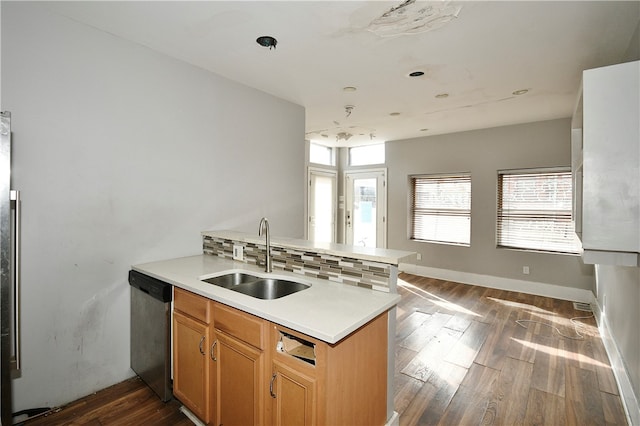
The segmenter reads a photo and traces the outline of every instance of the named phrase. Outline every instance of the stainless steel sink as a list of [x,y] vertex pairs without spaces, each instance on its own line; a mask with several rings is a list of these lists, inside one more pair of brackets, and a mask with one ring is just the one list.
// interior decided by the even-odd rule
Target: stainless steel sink
[[234,291],[242,293],[259,299],[270,300],[276,299],[301,291],[310,287],[310,285],[284,279],[274,278],[262,278],[239,272],[235,272],[215,277],[202,279],[202,281]]
[[258,280],[261,279],[255,276],[239,272],[235,272],[228,274],[219,276],[211,278],[203,279],[202,281],[222,287],[227,288],[231,288],[240,284]]
[[239,285],[230,289],[234,291],[238,292],[257,298],[268,300],[277,299],[309,288],[309,285],[301,283],[280,279],[267,279],[260,279],[256,281]]

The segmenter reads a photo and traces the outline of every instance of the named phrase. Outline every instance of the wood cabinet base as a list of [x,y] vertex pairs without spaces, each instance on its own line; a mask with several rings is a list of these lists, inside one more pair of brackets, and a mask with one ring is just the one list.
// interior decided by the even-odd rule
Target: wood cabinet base
[[[176,287],[174,301],[174,395],[204,423],[229,426],[236,425],[331,425],[368,426],[385,424],[387,401],[388,312],[380,315],[336,344],[330,344],[183,290]],[[284,340],[288,343],[300,343],[299,351],[285,349]]]

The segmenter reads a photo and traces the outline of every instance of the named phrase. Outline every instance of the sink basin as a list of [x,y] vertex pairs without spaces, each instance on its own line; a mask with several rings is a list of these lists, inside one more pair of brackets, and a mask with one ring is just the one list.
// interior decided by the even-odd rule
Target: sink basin
[[228,274],[219,276],[211,278],[203,279],[202,281],[222,287],[227,288],[231,288],[235,286],[253,281],[261,279],[255,276],[239,272],[236,272]]
[[310,287],[310,285],[284,279],[272,278],[262,278],[240,272],[235,272],[211,278],[202,279],[202,281],[221,287],[245,294],[257,298],[267,300],[277,299],[303,290]]
[[257,298],[268,300],[277,299],[303,290],[309,288],[309,285],[281,279],[258,279],[260,280],[239,285],[231,289],[234,291],[238,292]]

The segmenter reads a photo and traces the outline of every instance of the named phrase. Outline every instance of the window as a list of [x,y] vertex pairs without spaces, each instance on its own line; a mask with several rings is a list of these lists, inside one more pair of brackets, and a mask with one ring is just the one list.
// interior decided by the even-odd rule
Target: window
[[349,164],[352,166],[356,166],[378,164],[385,164],[385,146],[383,142],[382,144],[369,145],[349,148]]
[[334,164],[333,159],[333,148],[311,142],[310,144],[309,157],[309,162],[313,163],[331,166]]
[[437,242],[469,246],[470,242],[471,200],[471,174],[457,174],[455,175],[423,175],[410,177],[411,192],[410,197],[410,220],[411,224],[410,239]]
[[580,244],[575,234],[572,219],[572,181],[571,172],[564,170],[526,171],[500,171],[498,177],[498,194],[497,243],[499,247],[566,253],[579,253]]

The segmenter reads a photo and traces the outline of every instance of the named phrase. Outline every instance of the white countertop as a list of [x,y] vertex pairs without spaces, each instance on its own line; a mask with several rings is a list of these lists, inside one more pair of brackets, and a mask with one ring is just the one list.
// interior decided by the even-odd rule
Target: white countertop
[[[311,288],[274,300],[262,300],[204,282],[201,279],[219,275],[223,272],[240,271],[259,276],[267,275],[261,267],[210,255],[193,256],[143,264],[133,265],[133,269],[192,292],[233,307],[324,341],[330,343],[336,343],[380,314],[390,309],[400,301],[400,295],[386,293],[304,276],[284,271],[278,271],[268,274],[269,277],[279,277],[311,284]],[[237,239],[237,235],[230,239]],[[215,236],[220,237],[218,232]]]
[[[403,261],[413,258],[416,254],[415,252],[369,247],[355,246],[333,243],[323,243],[291,238],[277,237],[270,237],[271,246],[283,248],[290,248],[299,250],[352,258],[396,265]],[[243,242],[265,245],[265,237],[260,237],[256,234],[251,234],[244,232],[226,230],[203,231],[201,235]]]

